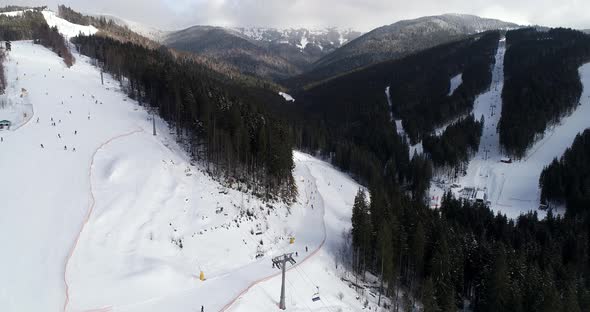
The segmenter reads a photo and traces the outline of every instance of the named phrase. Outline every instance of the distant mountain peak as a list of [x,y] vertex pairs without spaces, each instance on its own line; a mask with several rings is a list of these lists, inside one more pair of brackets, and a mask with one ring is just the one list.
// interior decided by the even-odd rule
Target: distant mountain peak
[[323,80],[335,75],[380,62],[397,58],[471,35],[490,30],[517,28],[517,24],[465,14],[450,13],[441,15],[419,17],[415,19],[403,20],[377,28],[359,37],[317,61],[312,70],[295,79],[297,84],[307,84]]

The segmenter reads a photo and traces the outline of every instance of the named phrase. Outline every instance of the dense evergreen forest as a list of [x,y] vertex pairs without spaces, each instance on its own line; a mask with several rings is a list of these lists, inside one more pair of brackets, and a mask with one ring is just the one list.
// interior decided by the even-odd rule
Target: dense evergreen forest
[[47,8],[45,7],[47,6],[35,7],[22,6],[14,5],[7,5],[9,6],[0,7],[0,13],[3,12],[12,12],[16,11],[33,10],[40,11]]
[[50,28],[47,24],[42,14],[39,10],[24,11],[21,15],[13,16],[0,15],[0,40],[12,41],[17,40],[32,40],[50,49],[63,59],[67,66],[72,66],[75,60],[69,49],[65,40],[62,35],[58,32],[57,28]]
[[160,116],[174,128],[179,140],[184,142],[193,157],[212,166],[211,173],[252,189],[254,193],[269,198],[278,198],[288,201],[294,199],[296,191],[291,172],[293,168],[291,132],[288,125],[269,112],[271,103],[285,103],[278,94],[259,88],[247,87],[216,78],[215,74],[188,59],[175,58],[167,49],[154,50],[130,43],[122,43],[110,38],[93,36],[83,37],[73,39],[81,53],[97,60],[100,67],[122,82],[130,97],[149,107],[157,109]]
[[507,47],[504,66],[505,74],[505,83],[502,95],[503,103],[502,114],[499,125],[500,142],[507,153],[519,158],[524,156],[528,148],[532,146],[538,139],[542,137],[547,127],[560,121],[562,117],[572,112],[577,107],[582,90],[582,86],[578,72],[579,67],[590,60],[590,36],[578,31],[566,29],[552,29],[545,32],[529,28],[510,31],[506,33]]
[[36,33],[42,26],[47,24],[42,14],[38,11],[25,11],[20,15],[14,16],[0,15],[0,40],[16,41],[17,40],[32,40],[36,37]]
[[[402,59],[383,63],[331,80],[308,90],[294,91],[299,110],[289,114],[297,148],[326,155],[332,162],[343,170],[352,174],[357,180],[366,185],[379,185],[383,191],[395,193],[406,191],[419,201],[424,198],[432,174],[431,161],[423,155],[414,155],[410,158],[408,145],[404,137],[399,136],[392,121],[384,88],[390,85],[394,116],[404,118],[410,137],[416,140],[429,133],[438,125],[467,112],[472,107],[475,96],[491,84],[491,70],[499,39],[499,32],[490,32],[467,39],[433,48]],[[462,72],[464,83],[449,97],[450,77]]]
[[542,202],[551,202],[561,204],[566,204],[567,212],[570,215],[586,214],[590,213],[590,129],[587,129],[576,137],[571,148],[567,149],[564,154],[560,159],[554,159],[552,163],[544,169],[540,177],[540,186],[542,191],[541,198]]
[[464,164],[468,162],[472,153],[478,150],[484,124],[484,120],[483,115],[479,121],[475,120],[474,115],[470,115],[447,127],[441,136],[435,135],[428,135],[423,138],[423,147],[430,157],[434,165],[438,167],[448,166],[454,167],[460,164]]
[[485,311],[590,311],[590,239],[590,214],[587,209],[574,217],[554,217],[550,211],[546,219],[540,221],[536,214],[521,215],[516,221],[494,213],[482,204],[473,204],[455,199],[449,194],[445,195],[440,209],[432,210],[418,203],[391,202],[386,194],[376,192],[372,188],[370,204],[365,199],[366,195],[361,191],[357,195],[353,209],[352,236],[354,251],[352,261],[353,268],[361,277],[366,270],[384,278],[384,293],[395,299],[393,311],[409,311],[414,300],[421,301],[425,311],[456,311],[469,305],[474,312]]
[[[295,93],[297,99],[301,99],[312,111],[330,116],[325,122],[343,124],[352,124],[360,112],[368,106],[377,106],[382,113],[388,115],[389,109],[384,90],[389,85],[395,119],[403,119],[404,128],[413,143],[421,139],[423,135],[430,133],[433,129],[469,111],[472,107],[475,97],[489,87],[491,80],[491,73],[500,33],[490,32],[470,38],[432,48],[398,60],[378,64],[325,82],[302,92]],[[459,73],[463,73],[463,83],[449,97],[450,78]]]

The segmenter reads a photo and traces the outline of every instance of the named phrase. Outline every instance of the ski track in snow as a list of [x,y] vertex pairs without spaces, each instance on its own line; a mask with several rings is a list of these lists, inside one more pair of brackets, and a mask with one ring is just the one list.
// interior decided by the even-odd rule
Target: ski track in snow
[[[64,311],[67,311],[68,306],[69,302],[69,287],[67,279],[67,270],[68,264],[78,244],[81,235],[91,216],[96,202],[93,189],[92,176],[92,170],[97,152],[99,151],[112,142],[119,139],[144,131],[143,129],[138,129],[130,132],[115,136],[100,145],[94,152],[91,158],[92,159],[88,170],[88,174],[90,190],[89,189],[90,199],[91,202],[86,215],[83,221],[82,226],[76,237],[68,255],[64,267],[64,276],[65,294]],[[103,309],[97,310],[89,310],[92,311],[103,311]],[[110,308],[108,308],[104,311],[110,311]]]

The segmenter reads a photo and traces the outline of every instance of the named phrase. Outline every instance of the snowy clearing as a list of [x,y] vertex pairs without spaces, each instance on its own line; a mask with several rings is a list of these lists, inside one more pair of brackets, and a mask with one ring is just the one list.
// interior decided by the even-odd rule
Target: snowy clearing
[[448,95],[449,96],[451,96],[455,91],[462,83],[462,73],[459,74],[451,78],[450,83],[450,89]]
[[279,92],[279,96],[280,94],[286,101],[291,102],[295,102],[295,100],[292,96],[288,94],[283,92]]

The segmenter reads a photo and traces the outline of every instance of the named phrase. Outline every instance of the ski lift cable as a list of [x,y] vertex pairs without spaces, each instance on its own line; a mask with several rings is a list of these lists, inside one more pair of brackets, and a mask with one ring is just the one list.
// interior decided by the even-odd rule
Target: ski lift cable
[[[317,291],[314,295],[317,294],[319,300],[328,311],[333,311],[324,301],[319,294],[319,286],[310,279],[308,275],[305,272],[301,273],[302,267],[301,270],[297,267],[299,266],[295,266],[296,271],[297,271],[303,280],[307,283],[309,283],[316,287]],[[308,276],[306,279],[303,274],[307,275]]]
[[[305,271],[302,267],[298,269],[298,272],[301,271],[303,275],[305,275],[311,284],[317,288],[317,289],[319,293],[319,287],[317,283],[315,283]],[[330,311],[333,311],[331,310],[333,309],[328,306],[326,300],[325,302],[320,295],[319,301],[320,300],[325,307]],[[334,309],[336,309],[335,306]]]
[[[297,292],[294,290],[296,289],[292,282],[291,282],[287,276],[285,276],[285,278],[289,284],[292,288],[291,292],[295,293],[296,297],[300,297]],[[301,301],[309,311],[313,312],[313,311],[307,304],[305,300],[303,300]],[[300,299],[302,298],[298,298]]]

